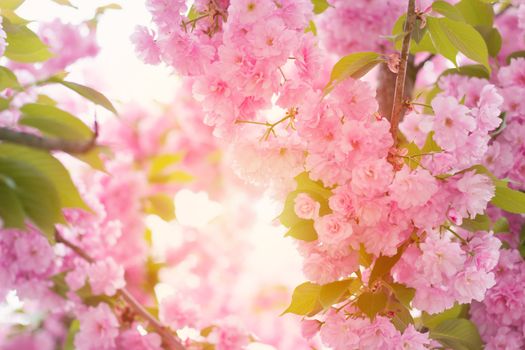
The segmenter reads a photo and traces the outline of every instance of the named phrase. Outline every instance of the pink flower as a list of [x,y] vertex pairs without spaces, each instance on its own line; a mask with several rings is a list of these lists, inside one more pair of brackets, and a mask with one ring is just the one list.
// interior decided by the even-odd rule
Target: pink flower
[[90,307],[85,311],[81,312],[79,316],[80,326],[80,330],[76,335],[74,340],[75,348],[79,350],[110,350],[115,349],[115,341],[119,333],[119,324],[117,319],[108,305],[104,303],[100,303],[97,307]]
[[159,304],[159,317],[160,321],[169,326],[173,330],[177,330],[187,326],[192,327],[196,325],[198,318],[198,310],[190,303],[178,295],[171,295],[161,300]]
[[117,339],[116,343],[117,345],[117,349],[122,350],[162,350],[162,338],[156,333],[148,333],[144,335],[140,334],[137,329],[138,325],[139,324],[133,323],[130,328],[122,332]]
[[386,193],[390,184],[391,184],[394,174],[392,165],[385,160],[387,159],[377,159],[366,162],[359,165],[352,170],[352,175],[351,184],[353,192],[357,195],[361,196],[372,197]]
[[420,149],[424,145],[427,138],[428,134],[432,129],[433,125],[433,120],[430,116],[412,112],[412,113],[407,114],[399,125],[399,128],[403,134],[409,142],[414,142]]
[[53,251],[47,240],[44,236],[33,230],[29,233],[23,233],[15,240],[14,247],[14,251],[17,259],[16,266],[22,271],[41,273],[46,271],[52,264],[54,257]]
[[468,241],[467,250],[477,269],[482,269],[486,271],[490,271],[497,265],[500,254],[499,250],[502,244],[501,241],[492,234],[483,231],[479,231],[472,234]]
[[378,316],[371,324],[363,329],[360,338],[360,349],[389,349],[394,350],[393,343],[394,339],[399,336],[399,332],[396,329],[392,323],[388,318],[382,316]]
[[123,267],[117,264],[111,257],[97,261],[87,267],[87,273],[93,294],[104,294],[111,296],[115,294],[117,290],[122,288],[125,286],[124,271]]
[[131,39],[135,47],[137,54],[145,63],[154,65],[160,63],[160,50],[155,41],[154,37],[154,33],[149,30],[145,27],[141,26],[137,26],[134,33],[132,34]]
[[320,321],[316,320],[311,320],[303,319],[301,322],[301,332],[304,338],[309,339],[313,338],[319,331],[321,327],[322,323]]
[[471,170],[461,175],[459,179],[454,178],[452,184],[458,192],[453,198],[453,202],[452,205],[461,216],[473,218],[478,214],[482,214],[485,210],[489,201],[492,199],[495,193],[495,187],[491,179],[487,176],[481,174],[477,174],[475,170]]
[[324,324],[321,328],[320,333],[323,343],[335,350],[358,349],[360,340],[360,330],[370,323],[369,319],[345,317],[343,312],[337,313],[331,309],[328,313]]
[[229,19],[235,21],[239,25],[244,26],[251,25],[257,22],[263,22],[268,17],[269,17],[276,8],[273,2],[269,2],[252,0],[240,0],[236,1],[233,1],[228,9]]
[[399,208],[403,209],[423,205],[437,192],[438,188],[436,179],[425,169],[419,169],[412,171],[406,166],[396,173],[394,180],[390,186],[390,195],[398,204]]
[[285,60],[288,54],[293,48],[294,37],[292,32],[287,29],[281,19],[272,17],[269,20],[256,23],[247,35],[247,39],[252,46],[251,51],[256,57],[267,58],[273,58],[279,61]]
[[412,324],[410,323],[401,336],[398,341],[400,349],[407,350],[425,350],[429,348],[431,341],[428,336],[428,333],[421,333],[416,330]]
[[439,235],[435,233],[429,235],[425,241],[426,242],[421,243],[420,248],[423,254],[419,260],[418,260],[421,265],[426,277],[431,284],[441,284],[445,279],[453,276],[462,269],[466,259],[465,253],[457,242],[453,242],[447,239],[439,237]]
[[456,300],[460,303],[469,303],[473,300],[480,301],[484,299],[486,290],[496,285],[494,274],[471,267],[461,272],[455,277],[454,286],[456,294]]
[[299,218],[304,219],[312,219],[316,218],[319,214],[320,205],[317,201],[313,200],[310,196],[304,193],[299,193],[294,200],[294,209],[295,213]]
[[418,286],[412,303],[413,307],[431,314],[439,313],[443,311],[452,307],[456,301],[454,295],[440,288],[435,287],[423,286]]
[[220,350],[243,349],[249,342],[249,337],[239,324],[231,319],[227,319],[218,326],[214,327],[212,331],[208,337],[208,340],[214,344],[216,349]]
[[314,222],[314,226],[317,233],[319,237],[319,241],[329,246],[337,246],[352,235],[353,230],[351,224],[345,221],[343,217],[336,214],[329,214],[324,216],[316,218]]
[[473,109],[473,115],[476,117],[479,131],[487,132],[496,129],[501,123],[500,112],[501,114],[501,107],[503,103],[503,97],[499,94],[494,85],[486,85],[482,89],[479,101],[477,105],[477,108]]
[[338,84],[331,93],[330,96],[334,101],[340,111],[340,117],[344,120],[352,119],[355,120],[363,120],[368,118],[379,108],[375,96],[375,92],[368,83],[359,80],[349,79],[345,79],[342,83]]
[[335,192],[329,199],[329,207],[335,212],[341,215],[345,216],[349,216],[353,214],[353,209],[352,199],[350,196],[350,188],[346,186],[340,186],[333,191]]
[[469,108],[459,104],[456,98],[439,95],[433,99],[432,106],[435,114],[434,125],[435,132],[434,137],[435,141],[445,150],[451,151],[465,144],[468,136],[470,132],[474,131],[476,124],[474,119],[469,113]]
[[525,58],[515,58],[511,60],[509,65],[500,69],[498,73],[498,78],[499,82],[503,87],[514,86],[525,87]]

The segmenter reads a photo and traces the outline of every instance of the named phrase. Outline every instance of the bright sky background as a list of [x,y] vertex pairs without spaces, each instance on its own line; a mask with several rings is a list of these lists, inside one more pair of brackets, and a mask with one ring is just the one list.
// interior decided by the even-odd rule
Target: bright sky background
[[[151,101],[168,102],[173,98],[175,88],[179,82],[170,69],[166,67],[145,65],[135,55],[133,46],[129,39],[136,25],[146,25],[151,21],[143,0],[70,0],[78,9],[59,5],[49,0],[27,0],[17,12],[24,18],[37,21],[48,21],[53,18],[58,17],[66,22],[77,23],[93,17],[96,8],[111,3],[119,4],[122,8],[121,10],[109,10],[101,17],[98,30],[98,42],[101,48],[100,53],[95,63],[91,60],[84,65],[88,71],[95,68],[98,76],[105,77],[103,82],[97,81],[97,87],[113,100],[125,102],[141,100],[146,103]],[[108,85],[101,88],[100,83],[105,83]]]

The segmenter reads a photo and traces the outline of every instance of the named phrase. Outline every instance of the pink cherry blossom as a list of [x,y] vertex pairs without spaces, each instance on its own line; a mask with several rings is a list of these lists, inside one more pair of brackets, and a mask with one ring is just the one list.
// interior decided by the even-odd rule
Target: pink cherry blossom
[[311,198],[308,194],[304,193],[299,193],[294,200],[294,210],[297,216],[302,219],[312,219],[316,218],[319,214],[320,204],[316,201]]
[[80,326],[80,330],[76,335],[74,341],[76,349],[83,350],[108,350],[116,348],[115,341],[119,333],[119,324],[117,319],[107,304],[102,303],[95,307],[89,307],[87,310],[80,312],[79,316]]
[[111,296],[115,294],[117,290],[122,288],[125,286],[124,273],[123,267],[119,265],[111,258],[106,258],[106,259],[97,261],[87,267],[87,273],[92,291],[96,294],[105,294]]
[[434,126],[435,133],[434,138],[439,145],[445,150],[452,151],[466,143],[469,133],[473,131],[476,126],[474,118],[469,113],[469,109],[462,105],[460,105],[456,99],[451,97],[438,96],[431,102],[435,113]]

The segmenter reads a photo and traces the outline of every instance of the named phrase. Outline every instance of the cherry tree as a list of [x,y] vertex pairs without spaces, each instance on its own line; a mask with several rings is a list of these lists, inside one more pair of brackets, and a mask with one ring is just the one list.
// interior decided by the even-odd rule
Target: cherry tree
[[[39,24],[36,32],[16,13],[23,0],[1,2],[0,130],[0,296],[15,294],[25,302],[22,313],[34,316],[28,325],[0,329],[2,349],[251,349],[266,341],[258,337],[271,323],[287,331],[267,341],[279,349],[522,349],[525,345],[525,230],[525,50],[525,2],[466,0],[457,1],[229,0],[146,0],[152,24],[138,27],[131,37],[139,57],[147,64],[170,66],[184,81],[172,104],[156,111],[133,104],[120,106],[118,115],[99,125],[85,107],[88,102],[117,115],[113,102],[96,90],[68,79],[66,72],[74,62],[97,55],[96,30],[100,15],[119,6],[112,4],[97,9],[92,18],[75,26],[57,21]],[[251,248],[241,235],[254,224],[253,198],[265,192],[283,207],[277,219],[303,259],[304,282],[296,287],[287,307],[275,312],[270,306],[284,294],[274,290],[242,305],[233,292],[236,283],[253,277],[243,273],[242,258]],[[225,204],[225,210],[206,226],[178,226],[177,241],[158,242],[151,227],[176,220],[173,198],[189,189],[206,192],[190,199],[210,203],[206,195]],[[236,317],[250,303],[268,311],[266,324],[239,321]],[[301,326],[302,338],[294,333],[294,324]],[[170,285],[168,293],[159,293],[159,287]]]

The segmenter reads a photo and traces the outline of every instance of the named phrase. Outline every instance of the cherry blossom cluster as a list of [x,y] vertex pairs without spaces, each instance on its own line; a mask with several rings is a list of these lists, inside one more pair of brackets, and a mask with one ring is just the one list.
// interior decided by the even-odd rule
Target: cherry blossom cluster
[[[286,223],[304,259],[304,275],[319,286],[358,276],[363,285],[358,294],[388,287],[383,284],[399,283],[416,291],[411,307],[433,314],[441,312],[455,305],[483,301],[489,289],[499,282],[497,269],[502,242],[488,229],[471,232],[459,227],[485,214],[496,190],[492,175],[475,166],[484,163],[499,177],[520,180],[523,156],[522,122],[519,115],[523,59],[514,60],[499,71],[497,80],[492,81],[455,75],[442,76],[438,83],[441,92],[423,109],[407,103],[412,110],[399,127],[407,144],[400,147],[387,119],[379,114],[374,90],[368,83],[350,78],[333,83],[329,77],[330,56],[323,47],[340,55],[353,50],[389,51],[384,36],[402,10],[401,2],[393,2],[392,18],[385,16],[378,2],[334,2],[321,17],[319,41],[311,32],[311,5],[307,3],[236,1],[199,1],[189,10],[182,2],[166,11],[167,2],[152,0],[147,2],[157,30],[153,33],[140,27],[133,37],[139,53],[147,63],[164,62],[189,79],[195,96],[203,103],[206,123],[214,127],[215,133],[231,142],[230,154],[237,172],[248,181],[279,188],[277,193],[293,190],[291,179],[304,171],[317,189],[313,192],[300,186],[287,197],[292,203],[292,220]],[[402,332],[393,326],[395,314],[384,312],[371,320],[355,305],[328,308],[328,313],[304,321],[304,332],[309,338],[319,332],[324,343],[334,349],[407,347],[430,348],[437,346],[411,325]],[[399,261],[382,281],[369,280],[377,264],[363,263],[363,255],[379,265],[380,258],[399,257]],[[306,239],[297,226],[311,233]]]

